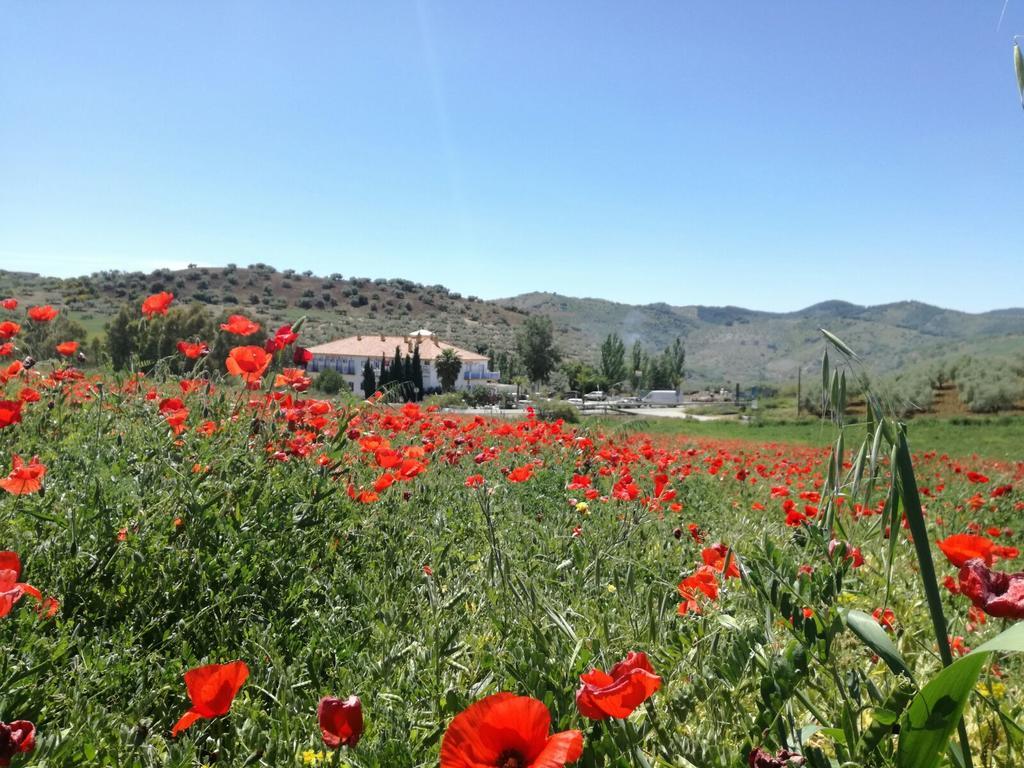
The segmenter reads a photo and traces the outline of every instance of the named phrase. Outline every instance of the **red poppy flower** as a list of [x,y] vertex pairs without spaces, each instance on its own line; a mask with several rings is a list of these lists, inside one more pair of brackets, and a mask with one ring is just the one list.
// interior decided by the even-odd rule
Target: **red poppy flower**
[[510,482],[515,483],[524,482],[530,479],[532,475],[533,469],[532,465],[526,465],[524,466],[517,467],[508,473],[507,478]]
[[285,368],[282,372],[276,376],[274,383],[274,387],[288,387],[295,391],[302,392],[306,391],[311,384],[311,378],[304,376],[303,369],[293,368]]
[[966,475],[970,483],[976,483],[980,484],[989,482],[990,478],[984,474],[974,471],[968,471]]
[[360,699],[353,695],[344,700],[333,697],[325,697],[320,700],[317,713],[319,724],[324,742],[328,747],[336,749],[341,746],[355,747],[361,737],[364,727],[361,703]]
[[473,488],[478,487],[484,484],[485,478],[480,474],[475,474],[467,477],[464,483],[465,487]]
[[257,384],[272,360],[272,356],[259,346],[243,346],[232,348],[226,360],[226,368],[230,374],[242,377],[245,382],[250,385]]
[[24,754],[32,752],[35,747],[35,727],[33,723],[23,720],[17,720],[10,723],[0,722],[0,766],[9,766],[11,758],[18,754]]
[[[736,560],[735,553],[730,551],[728,546],[722,543],[717,543],[702,550],[702,559],[706,565],[710,566],[720,573],[724,573],[726,578],[740,578],[740,572]],[[726,557],[728,554],[728,567],[726,567]]]
[[21,412],[22,406],[22,402],[18,401],[0,400],[0,428],[8,427],[21,421],[22,416]]
[[18,301],[13,298],[9,298],[3,300],[0,304],[4,309],[8,310],[12,310],[16,309],[18,305]]
[[696,596],[701,593],[711,600],[717,599],[719,591],[718,579],[714,568],[705,565],[698,568],[695,573],[683,579],[678,586],[678,590],[684,601],[678,605],[678,613],[683,616],[688,612],[701,613],[701,608]]
[[252,335],[260,330],[260,325],[242,315],[231,315],[226,323],[220,324],[220,329],[232,334],[243,336]]
[[6,478],[0,481],[0,487],[13,495],[23,495],[33,493],[39,490],[42,485],[42,479],[46,472],[46,467],[39,463],[38,457],[34,456],[26,465],[18,454],[12,454],[12,471]]
[[608,674],[597,668],[581,675],[582,684],[576,695],[577,706],[583,716],[592,720],[603,720],[610,717],[622,719],[628,717],[638,706],[649,698],[660,688],[661,678],[654,673],[646,654],[630,651],[624,660],[615,665]]
[[14,337],[20,332],[21,328],[20,324],[10,321],[0,322],[0,340],[8,340]]
[[29,307],[27,311],[28,317],[34,321],[41,322],[47,322],[55,318],[60,312],[49,305]]
[[188,695],[193,705],[178,721],[171,730],[172,737],[188,728],[199,719],[216,717],[227,714],[235,697],[249,675],[249,669],[243,661],[233,661],[225,664],[214,664],[192,669],[185,673],[184,678]]
[[311,362],[313,358],[313,354],[308,349],[297,346],[293,353],[293,362],[295,365],[304,366]]
[[15,604],[26,594],[34,598],[38,601],[42,600],[42,595],[38,589],[26,583],[19,582],[21,571],[21,562],[17,553],[10,551],[0,551],[0,618],[8,615]]
[[174,294],[169,292],[160,292],[146,298],[143,302],[141,308],[142,314],[148,318],[158,315],[165,315],[174,299]]
[[502,692],[487,697],[473,704],[453,719],[443,738],[440,757],[440,768],[560,768],[579,759],[582,753],[583,735],[576,729],[549,735],[550,714],[544,703],[533,698]]
[[179,352],[189,359],[196,359],[209,353],[208,345],[202,342],[190,343],[192,342],[178,341],[177,348]]
[[0,345],[0,355],[5,357],[11,355],[14,350],[14,344],[11,342],[7,342]]
[[991,540],[982,536],[969,534],[954,534],[943,540],[938,540],[937,544],[952,565],[962,567],[970,560],[978,558],[982,559],[986,565],[992,565],[996,559],[993,552],[994,544]]
[[961,569],[959,575],[959,584],[961,593],[967,596],[975,606],[991,616],[999,618],[1024,619],[1024,572],[1011,574],[991,571],[981,559],[971,559]]
[[68,357],[73,356],[78,350],[78,341],[67,341],[56,345],[56,350],[61,356]]

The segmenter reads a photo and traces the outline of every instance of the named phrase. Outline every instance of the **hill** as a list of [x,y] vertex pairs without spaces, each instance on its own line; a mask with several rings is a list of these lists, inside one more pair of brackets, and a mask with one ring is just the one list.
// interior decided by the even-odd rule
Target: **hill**
[[574,298],[552,293],[529,293],[498,301],[502,306],[550,315],[563,336],[592,351],[609,332],[617,332],[630,345],[637,339],[650,349],[662,349],[678,336],[686,343],[688,379],[697,382],[754,382],[793,381],[799,366],[808,374],[817,372],[822,349],[819,328],[824,327],[840,336],[863,355],[872,369],[885,374],[941,356],[966,353],[983,355],[1024,351],[1024,309],[1009,309],[973,314],[945,309],[913,301],[867,307],[840,301],[823,302],[792,313],[773,313],[733,307],[673,306],[661,303],[639,306],[589,298]]
[[440,285],[427,286],[401,279],[386,280],[344,276],[337,273],[324,277],[256,264],[246,267],[193,267],[182,270],[158,270],[151,273],[113,271],[66,279],[0,270],[0,295],[13,297],[30,304],[50,303],[67,307],[67,316],[83,325],[93,337],[102,335],[104,326],[125,303],[140,303],[147,295],[164,290],[174,292],[178,305],[199,302],[215,310],[239,311],[272,327],[294,320],[303,313],[309,317],[303,337],[310,345],[349,335],[381,333],[400,335],[425,327],[458,345],[474,350],[510,348],[514,327],[523,320],[524,312],[453,292]]
[[637,339],[649,350],[660,351],[679,336],[686,342],[688,380],[692,383],[792,382],[799,367],[810,376],[817,372],[822,346],[819,328],[827,327],[863,354],[871,368],[880,373],[902,370],[940,356],[968,353],[984,355],[1024,352],[1024,309],[1003,309],[974,315],[911,301],[872,306],[830,300],[791,313],[773,313],[736,307],[674,306],[668,304],[630,305],[604,300],[538,292],[492,301],[466,296],[440,285],[427,286],[401,279],[374,279],[333,274],[325,277],[255,264],[244,267],[192,267],[182,270],[158,270],[151,273],[112,271],[65,279],[0,270],[0,295],[13,296],[25,303],[50,303],[66,307],[67,316],[83,325],[92,336],[102,336],[104,325],[123,304],[140,302],[148,294],[162,290],[174,291],[178,303],[201,302],[216,310],[241,311],[273,327],[307,314],[306,340],[315,343],[357,333],[402,334],[425,326],[461,347],[482,351],[512,349],[516,327],[531,313],[548,314],[555,323],[560,344],[567,357],[596,361],[601,340],[614,331],[630,345]]

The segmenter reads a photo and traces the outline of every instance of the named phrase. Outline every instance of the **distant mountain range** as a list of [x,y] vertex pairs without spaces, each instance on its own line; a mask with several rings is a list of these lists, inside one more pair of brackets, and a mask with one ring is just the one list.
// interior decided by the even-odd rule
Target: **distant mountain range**
[[255,264],[248,267],[197,267],[141,273],[107,272],[67,279],[0,270],[0,297],[14,296],[24,302],[59,304],[92,335],[102,335],[104,325],[124,303],[140,302],[147,294],[161,290],[174,291],[178,303],[201,302],[220,312],[243,312],[270,324],[289,322],[304,313],[310,318],[303,334],[311,344],[357,333],[403,334],[425,327],[460,346],[479,351],[511,349],[516,328],[529,313],[547,314],[554,320],[558,343],[567,357],[597,362],[601,342],[609,333],[618,333],[630,346],[637,339],[650,351],[660,351],[679,336],[685,341],[687,378],[693,384],[794,382],[798,367],[810,376],[818,371],[823,344],[818,328],[826,328],[849,343],[876,373],[892,372],[946,355],[971,353],[983,356],[1024,352],[1024,309],[1017,308],[970,314],[911,301],[866,307],[841,301],[827,301],[792,313],[772,313],[733,307],[634,305],[548,293],[530,293],[493,301],[462,295],[439,285],[426,286],[406,280],[375,280],[338,274],[323,277]]
[[1017,308],[970,314],[911,301],[866,307],[841,301],[827,301],[791,313],[772,313],[735,307],[673,306],[662,303],[636,306],[598,299],[574,298],[552,293],[529,293],[498,301],[503,306],[550,315],[564,336],[592,349],[610,332],[617,332],[629,345],[638,338],[645,346],[659,351],[680,336],[686,347],[688,379],[701,382],[768,382],[795,381],[798,366],[808,373],[817,372],[824,344],[818,328],[826,328],[847,342],[878,373],[892,372],[943,355],[969,353],[984,355],[1024,351],[1024,309]]

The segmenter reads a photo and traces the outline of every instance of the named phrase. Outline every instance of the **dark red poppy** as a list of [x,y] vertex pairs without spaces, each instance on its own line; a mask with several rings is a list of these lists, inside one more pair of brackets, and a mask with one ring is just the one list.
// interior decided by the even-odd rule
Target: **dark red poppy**
[[313,358],[313,354],[307,349],[302,347],[296,346],[293,353],[293,363],[296,365],[304,366],[311,362]]
[[35,727],[33,723],[23,720],[17,720],[10,723],[0,722],[0,766],[9,766],[11,758],[18,754],[24,754],[31,753],[35,747]]
[[560,768],[579,759],[582,753],[583,735],[576,729],[550,735],[550,713],[542,701],[528,697],[502,692],[487,697],[473,704],[454,718],[443,737],[440,756],[440,768]]
[[344,700],[333,697],[325,697],[320,700],[317,713],[319,724],[324,742],[328,747],[337,749],[341,746],[355,747],[361,737],[364,727],[361,703],[360,699],[353,695]]
[[291,325],[283,325],[276,331],[275,336],[266,340],[264,347],[270,353],[276,352],[284,349],[296,341],[299,335],[292,331]]
[[175,736],[192,725],[199,719],[216,717],[227,714],[235,697],[249,675],[249,669],[243,661],[233,661],[225,664],[214,664],[192,669],[185,673],[184,678],[188,695],[193,705],[178,721],[172,728],[171,735]]
[[260,330],[260,325],[242,315],[231,315],[226,323],[220,324],[220,329],[232,334],[243,336],[252,335]]
[[990,616],[999,618],[1024,619],[1024,572],[1009,574],[990,570],[981,558],[970,560],[964,564],[959,573],[959,582],[960,592],[968,597],[974,605]]
[[41,306],[36,306],[28,308],[27,313],[29,318],[37,322],[47,322],[55,318],[59,312],[50,305],[45,305]]
[[645,653],[630,651],[624,660],[616,664],[608,674],[596,668],[580,676],[582,684],[575,697],[580,714],[592,720],[603,720],[609,718],[626,718],[642,703],[652,696],[661,686],[661,678],[655,674]]
[[759,747],[752,751],[748,757],[748,763],[750,768],[787,768],[799,766],[803,766],[806,762],[805,758],[784,748],[779,750],[774,756],[770,753]]
[[981,473],[974,471],[968,471],[966,475],[969,481],[968,482],[981,484],[982,483],[988,483],[990,479],[989,477]]
[[21,421],[22,416],[21,412],[22,406],[22,401],[18,401],[0,400],[0,428],[8,427]]
[[146,298],[142,303],[141,310],[143,315],[150,318],[157,314],[162,315],[166,314],[170,306],[174,299],[174,294],[169,292],[160,292]]

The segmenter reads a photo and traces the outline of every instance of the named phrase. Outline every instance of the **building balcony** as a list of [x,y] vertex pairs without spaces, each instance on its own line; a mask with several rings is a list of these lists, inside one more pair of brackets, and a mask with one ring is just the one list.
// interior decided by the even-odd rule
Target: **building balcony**
[[494,371],[467,371],[462,373],[462,378],[465,380],[500,380],[500,372]]

